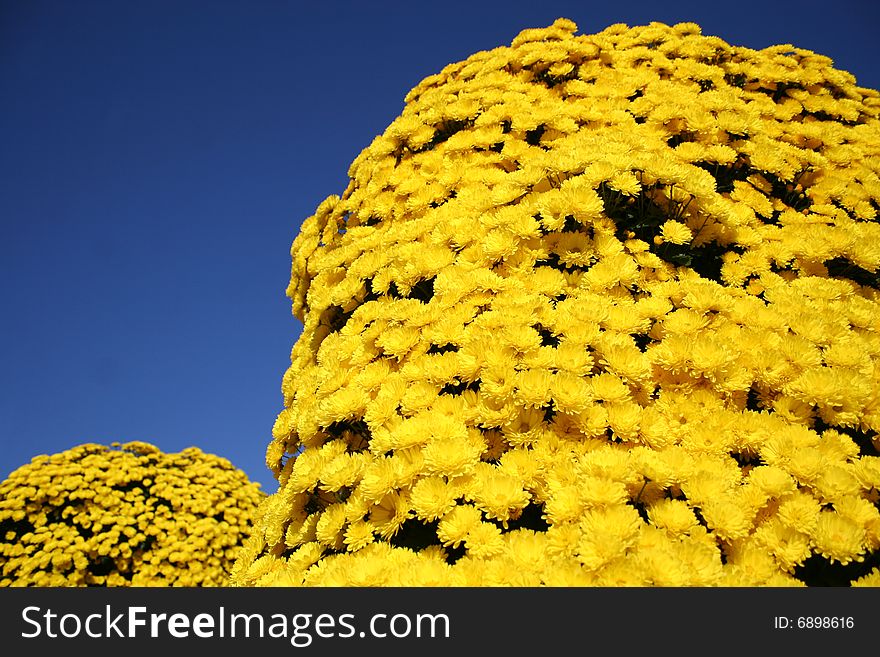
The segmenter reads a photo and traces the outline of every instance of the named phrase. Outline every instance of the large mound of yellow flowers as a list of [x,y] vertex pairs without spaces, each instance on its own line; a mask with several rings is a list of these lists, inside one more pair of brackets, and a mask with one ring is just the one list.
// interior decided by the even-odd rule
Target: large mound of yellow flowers
[[255,511],[266,495],[227,460],[190,447],[179,453],[164,453],[146,442],[134,442],[109,446],[85,444],[57,454],[40,456],[13,472],[0,486],[0,586],[227,586],[229,573],[245,538],[250,534]]
[[294,240],[290,298],[304,328],[283,383],[284,401],[266,457],[281,486],[260,509],[260,521],[231,574],[235,585],[554,586],[785,586],[880,583],[880,456],[880,309],[877,272],[880,265],[880,92],[860,87],[826,57],[787,44],[754,51],[702,34],[697,24],[614,25],[597,34],[578,37],[574,23],[561,18],[548,28],[524,30],[509,46],[481,52],[426,79],[407,95],[404,112],[352,162],[348,189],[323,201]]

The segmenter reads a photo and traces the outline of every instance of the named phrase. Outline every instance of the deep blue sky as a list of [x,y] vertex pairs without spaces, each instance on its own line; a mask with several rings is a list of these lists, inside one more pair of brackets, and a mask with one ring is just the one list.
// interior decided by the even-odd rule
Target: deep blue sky
[[577,22],[581,33],[597,32],[613,23],[694,22],[730,43],[757,48],[788,42],[829,56],[866,86],[880,88],[876,43],[877,12],[868,0],[777,2],[636,2],[482,1],[396,2],[194,1],[0,0],[0,451],[0,480],[36,454],[57,452],[81,443],[144,440],[172,452],[193,445],[228,458],[271,493],[277,487],[263,461],[281,399],[280,382],[300,327],[284,294],[290,270],[289,248],[301,222],[326,195],[343,191],[349,162],[402,110],[404,94],[423,78],[476,51],[506,44],[523,28],[545,26],[561,15]]

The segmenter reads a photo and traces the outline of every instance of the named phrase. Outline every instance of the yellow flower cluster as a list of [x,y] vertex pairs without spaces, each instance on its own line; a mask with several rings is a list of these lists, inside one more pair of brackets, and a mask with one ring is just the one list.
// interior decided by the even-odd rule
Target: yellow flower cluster
[[788,45],[756,51],[702,35],[697,24],[614,25],[595,35],[577,36],[573,22],[561,18],[548,28],[524,30],[509,46],[481,52],[426,79],[408,94],[403,113],[354,160],[345,194],[326,198],[293,242],[289,297],[304,328],[283,381],[284,404],[266,454],[281,487],[262,504],[257,527],[231,574],[235,585],[796,586],[833,582],[880,585],[880,441],[880,310],[877,273],[880,266],[880,92],[862,87],[824,56]]
[[0,586],[225,586],[241,545],[251,531],[254,515],[265,494],[227,460],[192,447],[177,453],[164,453],[144,441],[110,445],[85,444],[57,454],[39,456],[18,469],[0,484]]

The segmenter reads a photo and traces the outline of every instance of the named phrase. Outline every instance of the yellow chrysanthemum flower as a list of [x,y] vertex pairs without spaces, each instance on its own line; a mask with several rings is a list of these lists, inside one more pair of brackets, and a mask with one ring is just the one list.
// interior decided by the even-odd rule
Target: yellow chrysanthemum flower
[[864,548],[865,530],[853,521],[837,513],[825,511],[819,514],[818,523],[813,538],[817,551],[832,562],[836,561],[845,565],[855,559],[859,559]]
[[679,245],[687,243],[692,239],[693,233],[686,225],[679,222],[670,220],[664,223],[661,227],[660,233],[665,240],[673,244]]

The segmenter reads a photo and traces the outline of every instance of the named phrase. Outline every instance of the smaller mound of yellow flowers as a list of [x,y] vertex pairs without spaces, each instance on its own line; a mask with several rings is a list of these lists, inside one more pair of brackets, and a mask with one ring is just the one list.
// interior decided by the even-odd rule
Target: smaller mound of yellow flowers
[[88,443],[57,454],[37,456],[0,484],[0,586],[218,586],[227,584],[228,572],[250,530],[255,509],[266,495],[227,460],[192,447],[177,453],[164,453],[146,442],[112,443],[111,447]]

